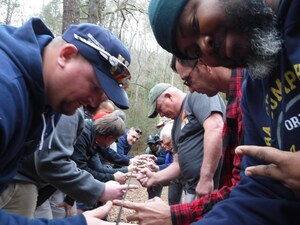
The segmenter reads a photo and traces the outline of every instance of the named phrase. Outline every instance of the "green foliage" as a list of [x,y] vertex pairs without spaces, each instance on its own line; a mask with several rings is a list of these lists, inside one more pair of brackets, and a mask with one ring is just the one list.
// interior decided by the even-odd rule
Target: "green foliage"
[[62,0],[51,0],[49,3],[44,6],[40,14],[40,18],[41,18],[46,22],[49,27],[51,27],[52,32],[57,36],[60,36],[62,32]]
[[12,20],[12,18],[14,14],[20,7],[20,5],[19,0],[1,0],[0,3],[0,24],[11,24]]

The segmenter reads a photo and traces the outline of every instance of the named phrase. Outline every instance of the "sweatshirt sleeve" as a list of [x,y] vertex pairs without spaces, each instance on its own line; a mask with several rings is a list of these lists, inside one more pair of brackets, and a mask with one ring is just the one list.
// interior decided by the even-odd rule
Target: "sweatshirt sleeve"
[[[20,150],[26,141],[30,129],[31,125],[30,116],[32,112],[32,104],[28,102],[29,96],[27,92],[23,93],[22,90],[22,86],[17,78],[11,81],[11,78],[0,72],[0,101],[1,105],[6,107],[0,107],[0,181],[0,193],[4,190],[16,174],[19,166],[22,155]],[[2,61],[1,66],[1,70],[7,64],[5,56],[0,53],[0,57]],[[12,74],[15,72],[7,67],[7,74]],[[33,140],[32,136],[30,140]],[[11,113],[16,112],[18,113]]]
[[97,147],[95,141],[96,136],[96,132],[93,126],[93,123],[85,123],[84,129],[82,133],[76,142],[73,155],[71,157],[76,163],[79,168],[87,171],[92,174],[94,178],[102,182],[106,182],[110,180],[114,180],[114,173],[118,171],[114,169],[110,170],[103,166],[101,162],[98,154],[96,149]]
[[95,154],[89,157],[87,154],[87,149],[85,149],[85,145],[81,145],[82,142],[77,142],[75,146],[74,152],[71,158],[76,162],[77,166],[77,167],[90,173],[96,179],[102,182],[106,182],[110,180],[114,180],[114,178],[113,174],[102,171],[96,170],[97,169],[90,164],[99,164],[100,162],[99,158],[97,154]]
[[126,173],[128,172],[128,168],[127,167],[119,168],[110,168],[103,165],[100,159],[99,153],[95,154],[97,155],[94,155],[92,160],[89,160],[94,163],[91,163],[90,166],[91,167],[97,171],[103,173],[113,174],[119,171],[120,172]]
[[14,225],[18,224],[27,225],[87,225],[86,221],[83,215],[81,214],[71,217],[63,219],[54,219],[50,220],[46,219],[29,219],[25,217],[8,213],[3,210],[0,210],[0,217],[1,225]]
[[99,155],[100,154],[105,158],[111,162],[117,165],[122,166],[128,166],[130,162],[129,158],[128,158],[109,148],[108,149],[101,151],[99,151]]
[[78,135],[77,131],[80,123],[81,123],[85,120],[79,121],[80,117],[63,115],[57,125],[53,141],[49,137],[46,139],[42,150],[37,150],[35,153],[35,160],[34,160],[37,172],[42,179],[71,197],[86,204],[91,205],[95,204],[103,193],[104,192],[105,184],[95,179],[91,174],[86,171],[79,169],[74,161],[69,158],[73,153],[74,149],[73,145],[74,145]]

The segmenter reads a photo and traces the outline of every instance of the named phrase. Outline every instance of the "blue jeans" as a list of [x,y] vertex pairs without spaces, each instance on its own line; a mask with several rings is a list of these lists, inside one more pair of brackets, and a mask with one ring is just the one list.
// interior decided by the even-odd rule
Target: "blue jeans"
[[170,183],[168,189],[168,199],[169,205],[172,205],[181,203],[182,194],[183,190],[183,184],[181,180],[175,180]]
[[155,197],[161,197],[161,195],[163,187],[161,184],[158,184],[149,188],[147,188],[148,195],[148,199],[151,199]]

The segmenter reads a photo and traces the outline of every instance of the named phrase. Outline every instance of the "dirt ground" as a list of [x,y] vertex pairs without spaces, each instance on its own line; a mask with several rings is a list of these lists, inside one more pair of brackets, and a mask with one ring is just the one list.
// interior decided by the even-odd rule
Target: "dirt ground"
[[[128,191],[127,195],[125,199],[130,201],[137,202],[144,202],[148,200],[148,196],[147,193],[146,188],[142,187],[138,181],[134,178],[130,178],[130,183],[135,184],[139,186],[139,188],[134,190]],[[113,206],[113,207],[109,214],[107,219],[112,222],[116,222],[118,215],[120,207],[118,206]],[[127,222],[126,219],[127,216],[133,213],[133,211],[125,208],[123,207],[122,213],[121,216],[121,222]],[[161,197],[165,202],[167,202],[168,194],[168,188],[166,185],[163,189]]]

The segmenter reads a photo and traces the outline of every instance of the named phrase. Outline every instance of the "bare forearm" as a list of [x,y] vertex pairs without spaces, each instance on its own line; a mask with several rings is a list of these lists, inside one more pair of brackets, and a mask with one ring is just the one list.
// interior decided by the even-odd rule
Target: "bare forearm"
[[203,178],[212,179],[215,173],[221,158],[222,154],[222,133],[221,129],[213,129],[215,130],[211,130],[205,131],[204,138],[204,155],[203,162],[201,168],[201,172],[200,177]]
[[166,183],[176,179],[180,176],[180,168],[178,162],[174,162],[169,165],[169,166],[164,169],[160,171],[155,174],[156,178],[156,183]]

